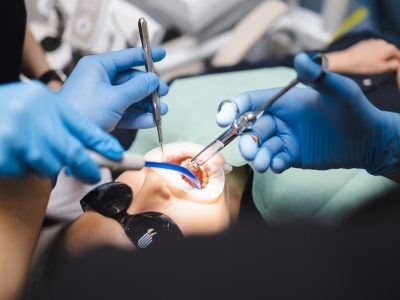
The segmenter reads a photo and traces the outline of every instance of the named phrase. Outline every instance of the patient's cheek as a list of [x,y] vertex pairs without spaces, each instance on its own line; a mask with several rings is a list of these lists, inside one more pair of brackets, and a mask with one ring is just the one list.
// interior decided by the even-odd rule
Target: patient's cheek
[[[170,160],[171,163],[177,164],[182,166],[188,169],[199,179],[201,186],[202,189],[206,187],[208,183],[209,179],[207,169],[204,165],[199,168],[193,168],[192,163],[191,165],[190,161],[192,157],[185,155],[181,157],[175,157],[171,159]],[[182,179],[186,182],[192,187],[194,187],[194,185],[186,177],[182,175]]]

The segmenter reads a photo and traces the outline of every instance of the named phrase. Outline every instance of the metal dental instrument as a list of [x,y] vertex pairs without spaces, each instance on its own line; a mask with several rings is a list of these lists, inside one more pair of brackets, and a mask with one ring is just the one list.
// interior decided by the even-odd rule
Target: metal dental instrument
[[143,156],[138,154],[130,153],[125,152],[122,159],[119,161],[112,160],[105,157],[97,153],[87,149],[87,151],[90,157],[100,165],[98,166],[109,168],[114,171],[139,170],[145,167],[166,169],[170,170],[175,171],[186,177],[197,189],[201,189],[201,184],[198,178],[191,171],[186,168],[176,164],[161,162],[146,161]]
[[[148,30],[147,23],[143,17],[139,19],[138,24],[139,31],[141,42],[144,52],[146,63],[145,67],[147,72],[155,73],[154,68],[153,62],[151,54],[151,49]],[[162,156],[162,160],[164,161],[163,137],[162,130],[161,118],[160,107],[160,101],[156,90],[151,95],[152,104],[153,112],[153,119],[156,125],[157,129],[159,143],[161,148]]]
[[[195,169],[199,168],[210,159],[236,138],[244,132],[250,130],[258,118],[260,118],[266,109],[287,92],[301,82],[297,77],[280,90],[257,109],[253,111],[247,112],[236,118],[229,129],[224,132],[193,157],[190,162]],[[318,52],[309,56],[313,59],[313,60],[322,66],[322,73],[313,81],[316,83],[321,80],[322,80],[325,75],[325,71],[328,70],[328,62],[326,57]],[[230,100],[225,100],[229,102]]]

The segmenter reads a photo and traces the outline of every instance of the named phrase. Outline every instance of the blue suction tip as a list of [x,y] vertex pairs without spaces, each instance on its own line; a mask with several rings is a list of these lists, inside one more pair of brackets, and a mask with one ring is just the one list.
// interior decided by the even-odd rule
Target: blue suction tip
[[201,184],[199,180],[190,170],[186,168],[176,164],[160,162],[146,161],[145,164],[146,167],[159,168],[172,170],[180,173],[186,177],[197,189],[201,189]]

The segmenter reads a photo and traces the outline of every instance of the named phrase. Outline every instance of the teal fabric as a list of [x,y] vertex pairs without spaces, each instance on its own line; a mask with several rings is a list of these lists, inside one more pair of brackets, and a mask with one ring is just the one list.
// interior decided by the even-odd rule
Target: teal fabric
[[[207,75],[175,80],[170,87],[170,93],[161,99],[169,105],[169,113],[162,119],[164,142],[168,143],[181,140],[194,142],[199,144],[206,145],[222,133],[225,130],[221,128],[216,124],[215,118],[218,106],[221,101],[237,95],[245,91],[281,86],[285,85],[296,76],[295,72],[289,68],[278,67],[246,71]],[[158,146],[158,142],[156,130],[152,129],[140,130],[134,143],[130,150],[136,153],[144,153]],[[240,156],[237,139],[221,151],[227,162],[234,166],[242,166],[247,162]]]
[[315,170],[304,170],[292,168],[281,174],[275,174],[269,171],[264,174],[255,173],[253,183],[253,196],[255,204],[265,220],[271,223],[282,222],[289,222],[295,220],[312,220],[333,223],[338,221],[350,213],[355,209],[367,203],[376,197],[392,190],[399,185],[384,177],[371,175],[364,170],[354,169],[341,169],[321,171]]
[[[253,197],[257,207],[265,219],[270,222],[279,222],[301,218],[330,221],[334,221],[378,195],[394,188],[396,184],[385,178],[373,176],[362,170],[337,170],[319,171],[291,169],[279,175],[269,172],[262,174],[256,173],[253,182]],[[181,140],[193,142],[206,145],[224,131],[216,125],[215,118],[217,108],[220,101],[237,95],[244,91],[283,86],[295,77],[295,72],[288,68],[270,68],[264,69],[201,76],[175,80],[170,87],[170,93],[162,99],[169,105],[169,113],[162,119],[165,144]],[[155,129],[140,130],[130,151],[143,154],[158,146],[157,134]],[[222,151],[226,161],[234,166],[241,166],[246,163],[238,151],[238,141],[234,141]]]

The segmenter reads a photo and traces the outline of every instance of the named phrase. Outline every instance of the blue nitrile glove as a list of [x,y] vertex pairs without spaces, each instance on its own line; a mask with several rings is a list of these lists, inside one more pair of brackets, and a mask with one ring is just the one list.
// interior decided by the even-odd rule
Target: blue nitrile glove
[[[60,91],[60,95],[68,101],[73,107],[105,130],[109,131],[116,127],[121,128],[149,128],[155,126],[151,113],[151,104],[149,100],[141,101],[158,88],[158,95],[162,96],[168,93],[168,86],[153,73],[149,73],[134,69],[132,67],[142,66],[145,62],[142,48],[133,48],[99,55],[87,56],[81,59]],[[164,58],[165,50],[156,47],[152,52],[153,61],[158,61]],[[166,114],[168,109],[165,103],[161,103],[161,113]],[[129,108],[129,112],[125,111]]]
[[55,178],[63,166],[68,167],[72,174],[83,181],[89,183],[94,183],[100,180],[99,166],[86,154],[86,147],[113,159],[122,159],[123,149],[117,140],[92,123],[75,110],[61,98],[38,82],[29,83],[14,83],[0,86],[0,177],[21,177],[33,173],[43,177]]
[[[255,170],[264,173],[270,166],[273,172],[279,173],[293,166],[299,168],[312,169],[349,168],[363,168],[372,174],[387,175],[400,170],[400,114],[380,111],[369,102],[355,82],[347,78],[328,71],[325,77],[313,88],[295,88],[290,91],[272,105],[256,123],[252,130],[260,139],[260,148],[251,135],[245,133],[240,140],[240,151],[243,157],[250,161]],[[244,93],[232,99],[237,105],[239,109],[239,114],[255,109],[272,96],[279,89],[268,89]],[[295,59],[295,68],[301,81],[306,84],[313,82],[321,72],[321,67],[304,54],[298,54]],[[232,122],[235,116],[235,106],[226,101],[222,106],[217,116],[217,123],[221,126],[227,126]]]

